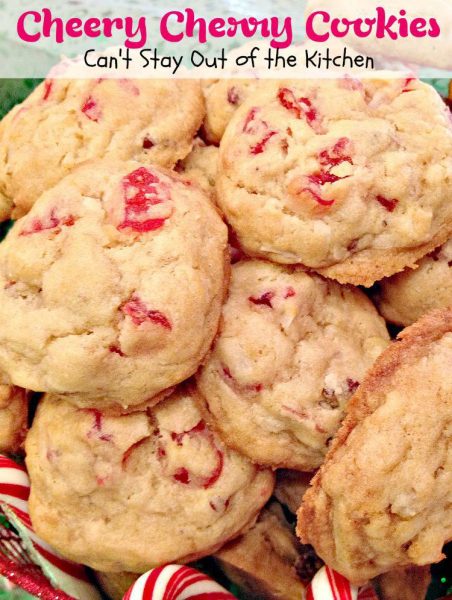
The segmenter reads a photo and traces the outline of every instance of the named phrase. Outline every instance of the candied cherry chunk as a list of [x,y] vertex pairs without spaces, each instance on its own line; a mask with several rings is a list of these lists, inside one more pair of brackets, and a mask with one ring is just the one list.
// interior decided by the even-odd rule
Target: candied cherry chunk
[[44,91],[42,99],[45,101],[48,100],[52,92],[53,86],[53,81],[51,80],[46,80],[44,83]]
[[262,134],[260,141],[250,147],[250,154],[257,155],[263,153],[269,141],[277,132],[269,128],[267,122],[257,117],[260,109],[253,107],[249,112],[245,120],[243,127],[243,132],[249,134],[257,135],[258,134]]
[[250,152],[255,155],[260,154],[264,151],[265,147],[270,139],[275,135],[276,135],[276,131],[269,131],[262,139],[262,140],[250,148]]
[[82,409],[82,411],[92,415],[93,417],[93,424],[87,435],[88,438],[94,438],[100,440],[100,441],[111,442],[113,437],[112,435],[102,433],[103,425],[103,418],[102,414],[99,410],[95,409]]
[[145,303],[135,294],[120,308],[123,313],[131,318],[134,325],[139,326],[146,322],[151,322],[171,331],[172,325],[168,318],[160,311],[149,309]]
[[45,231],[55,230],[55,233],[60,233],[62,226],[70,227],[74,225],[75,221],[75,217],[73,215],[69,215],[62,217],[57,216],[55,207],[53,208],[48,215],[41,217],[36,217],[31,220],[19,234],[21,236],[27,236]]
[[342,137],[330,148],[324,149],[319,153],[318,158],[321,168],[318,172],[307,176],[307,184],[302,190],[311,194],[318,203],[323,206],[330,206],[336,201],[333,199],[328,200],[322,197],[321,192],[321,187],[327,183],[331,184],[347,177],[341,177],[331,173],[331,169],[344,162],[348,162],[353,165],[353,161],[349,153],[348,148],[350,144],[350,140],[346,137]]
[[147,136],[143,139],[142,148],[148,150],[146,149],[151,149],[155,145],[153,141]]
[[102,115],[100,107],[97,101],[90,95],[85,101],[82,106],[81,110],[85,115],[88,119],[94,122],[98,122]]
[[171,198],[168,185],[160,180],[158,176],[148,169],[140,167],[123,178],[122,184],[125,203],[125,211],[124,220],[118,226],[119,230],[127,229],[129,228],[141,233],[152,231],[158,229],[163,226],[165,222],[172,214],[172,208],[170,202]]
[[239,103],[240,97],[239,93],[236,87],[234,86],[230,88],[229,87],[227,94],[227,98],[228,102],[232,105],[236,105]]
[[389,199],[383,196],[377,194],[376,199],[388,212],[393,212],[398,204],[398,200],[396,199]]
[[321,151],[319,155],[319,161],[322,166],[326,166],[331,168],[340,164],[344,162],[348,162],[353,165],[353,161],[351,157],[347,152],[347,148],[350,144],[350,140],[345,137],[341,137],[331,148]]
[[[191,484],[195,487],[207,489],[213,486],[217,481],[221,475],[224,465],[224,457],[223,453],[218,447],[212,433],[207,427],[204,421],[200,420],[195,426],[188,430],[181,432],[171,432],[170,436],[172,441],[176,443],[179,447],[183,446],[185,439],[191,439],[200,436],[205,438],[215,453],[215,464],[212,470],[207,476],[203,477],[194,475],[185,467],[180,467],[172,474],[172,478],[179,483],[186,485]],[[158,450],[158,457],[162,460],[166,457],[166,453],[160,444]]]
[[268,291],[258,297],[254,296],[251,296],[248,298],[250,302],[256,305],[262,305],[270,307],[268,308],[273,308],[272,303],[273,298],[275,297],[275,293],[271,291]]
[[278,99],[281,105],[287,110],[294,114],[297,119],[301,119],[304,115],[308,124],[313,127],[315,123],[319,121],[319,115],[312,102],[309,98],[305,97],[296,98],[294,92],[288,88],[280,88],[278,92]]

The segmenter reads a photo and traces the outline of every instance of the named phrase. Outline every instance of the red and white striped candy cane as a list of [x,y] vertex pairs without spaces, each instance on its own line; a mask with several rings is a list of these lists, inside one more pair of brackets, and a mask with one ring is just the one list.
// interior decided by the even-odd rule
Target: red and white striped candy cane
[[26,469],[4,455],[0,455],[0,506],[8,518],[16,528],[32,560],[39,565],[44,573],[55,587],[77,599],[84,600],[100,600],[100,594],[89,580],[84,567],[63,558],[47,544],[36,535],[33,529],[28,510],[28,499],[30,491],[30,484]]
[[360,590],[349,582],[346,578],[329,567],[324,565],[315,575],[307,590],[306,600],[378,600],[376,593],[371,585],[366,585]]
[[236,600],[233,596],[217,583],[199,571],[186,566],[174,565],[169,565],[153,569],[143,575],[135,582],[124,596],[122,600]]

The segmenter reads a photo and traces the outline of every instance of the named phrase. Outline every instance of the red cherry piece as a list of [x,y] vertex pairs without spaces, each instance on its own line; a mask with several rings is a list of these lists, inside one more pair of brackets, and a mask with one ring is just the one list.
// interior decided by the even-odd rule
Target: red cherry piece
[[251,108],[246,117],[243,126],[242,131],[245,133],[254,133],[256,132],[255,127],[255,122],[256,114],[258,114],[259,110],[257,107],[252,107],[254,108]]
[[284,299],[287,299],[296,295],[296,293],[293,287],[289,286],[286,290],[284,295]]
[[202,432],[206,430],[206,424],[202,419],[199,423],[189,430],[178,433],[174,432],[171,433],[171,439],[176,442],[177,446],[182,446],[184,437],[188,435],[189,436]]
[[236,380],[231,373],[230,369],[226,366],[222,366],[222,374],[223,378],[228,385],[233,389],[240,393],[243,392],[261,392],[264,386],[260,383],[244,385],[240,385]]
[[82,113],[84,113],[87,118],[94,122],[98,122],[102,116],[102,112],[99,105],[95,99],[90,95],[85,101],[81,109]]
[[189,473],[187,469],[183,467],[181,467],[174,473],[173,478],[178,482],[186,485],[190,483],[190,477]]
[[262,140],[250,148],[250,150],[251,154],[255,155],[260,154],[264,151],[265,147],[270,139],[278,132],[275,131],[269,131],[263,138]]
[[227,98],[228,102],[232,105],[236,105],[239,103],[240,97],[239,93],[236,87],[234,86],[230,88],[229,87],[227,94]]
[[278,95],[278,100],[285,109],[293,113],[298,120],[304,117],[309,124],[314,130],[320,121],[318,112],[309,98],[305,97],[296,98],[294,92],[288,88],[280,88]]
[[393,212],[398,204],[398,200],[396,199],[389,199],[384,197],[380,195],[376,195],[376,200],[389,212]]
[[326,149],[319,153],[319,161],[321,165],[331,168],[340,164],[344,162],[348,162],[353,165],[352,158],[346,152],[346,147],[350,145],[350,141],[347,137],[342,137],[334,144],[332,148]]
[[49,98],[52,92],[53,85],[53,81],[51,80],[46,80],[44,83],[44,91],[42,99],[46,102]]
[[248,113],[243,126],[242,132],[255,135],[262,133],[262,139],[254,145],[250,147],[250,153],[254,155],[261,154],[269,141],[277,132],[273,130],[269,130],[268,124],[264,120],[256,118],[256,116],[260,109],[253,107]]
[[354,380],[350,378],[347,378],[346,381],[348,389],[348,390],[350,393],[354,393],[359,386],[360,384],[359,382]]
[[209,501],[209,504],[212,509],[216,512],[225,512],[228,508],[230,504],[231,497],[229,497],[225,499],[221,498],[217,498],[213,500]]
[[161,326],[166,329],[171,330],[172,328],[172,324],[164,314],[157,310],[149,309],[145,303],[136,295],[133,295],[130,300],[121,307],[121,311],[132,319],[134,325],[139,326],[146,322],[151,322]]
[[405,93],[409,92],[414,91],[413,88],[410,87],[411,82],[416,80],[416,78],[414,77],[407,77],[404,82],[402,92],[400,93]]
[[251,296],[247,299],[252,303],[256,305],[262,305],[270,307],[268,308],[273,308],[272,304],[272,300],[275,296],[274,292],[270,291],[268,291],[258,297],[252,296]]
[[[184,442],[186,438],[190,439],[199,436],[204,436],[214,450],[216,455],[216,463],[211,473],[206,477],[194,476],[184,467],[180,467],[174,472],[172,476],[174,480],[185,485],[190,484],[195,487],[200,487],[207,489],[213,486],[219,478],[223,470],[224,462],[223,452],[219,449],[212,433],[207,427],[204,421],[200,420],[196,425],[187,431],[179,432],[171,432],[171,440],[175,442],[179,446],[183,446]],[[160,454],[159,458],[163,459],[167,454],[161,446],[157,449]]]
[[[165,222],[172,214],[172,207],[170,203],[171,198],[168,185],[160,180],[158,176],[148,169],[141,167],[123,178],[122,184],[124,192],[125,204],[125,216],[123,222],[119,224],[117,228],[121,230],[130,228],[138,232],[142,233],[156,230],[163,226]],[[152,216],[155,211],[157,211],[156,216]],[[162,207],[163,203],[167,206]]]
[[143,139],[143,141],[142,145],[143,149],[151,149],[155,145],[153,141],[147,136]]
[[109,347],[109,351],[113,353],[115,353],[122,357],[126,356],[125,355],[122,351],[120,347],[116,345],[112,345]]
[[320,172],[315,174],[314,174],[307,177],[308,185],[305,186],[302,191],[310,193],[313,197],[320,205],[325,206],[331,206],[336,201],[333,199],[328,200],[322,197],[320,191],[321,186],[327,183],[333,183],[337,181],[341,178],[327,172]]
[[102,433],[102,426],[103,418],[102,414],[99,410],[95,409],[82,409],[82,411],[93,415],[94,422],[92,428],[88,431],[87,436],[90,439],[94,438],[100,440],[100,441],[111,442],[113,437],[112,435]]
[[62,225],[69,227],[74,225],[75,221],[75,217],[71,215],[60,217],[56,216],[56,210],[54,207],[49,214],[42,218],[33,218],[27,226],[20,232],[19,236],[26,236],[41,232],[43,231],[56,230],[55,233],[60,233]]

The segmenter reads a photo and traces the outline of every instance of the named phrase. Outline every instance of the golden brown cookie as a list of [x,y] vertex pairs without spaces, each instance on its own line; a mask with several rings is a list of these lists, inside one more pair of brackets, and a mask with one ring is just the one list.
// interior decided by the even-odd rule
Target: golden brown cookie
[[374,298],[382,315],[389,321],[398,325],[407,326],[412,324],[429,311],[438,308],[445,308],[452,305],[452,238],[446,243],[424,257],[418,264],[416,269],[407,269],[379,282]]
[[300,80],[267,82],[238,109],[228,126],[221,142],[217,194],[219,204],[247,254],[286,264],[300,263],[340,282],[370,286],[377,280],[412,266],[423,256],[447,240],[452,230],[452,204],[450,200],[450,184],[452,177],[452,125],[449,112],[434,88],[415,80],[349,80]]
[[296,566],[300,556],[301,547],[297,540],[292,527],[285,519],[279,503],[274,502],[262,511],[257,522],[248,532],[222,548],[214,554],[214,558],[229,579],[235,583],[245,594],[246,598],[261,600],[299,600],[304,597],[305,586],[297,574]]
[[129,80],[124,79],[66,80],[57,79],[44,81],[22,104],[15,106],[0,124],[0,220],[7,218],[12,208],[14,218],[24,215],[42,193],[56,184],[75,167],[88,160],[106,158],[121,160],[136,160],[146,164],[154,164],[171,168],[191,151],[193,139],[204,117],[204,103],[200,82],[196,80],[169,79]]
[[380,600],[425,600],[428,588],[431,581],[430,566],[422,567],[408,567],[388,572],[383,574],[378,577],[375,583],[379,593]]
[[135,409],[143,403],[153,404],[170,388],[193,374],[206,354],[217,332],[228,275],[227,229],[208,197],[200,188],[171,171],[134,162],[109,161],[86,163],[41,196],[28,215],[17,221],[0,247],[0,365],[13,383],[30,390],[63,394],[86,406]]
[[390,341],[385,324],[367,297],[357,288],[345,286],[295,267],[287,267],[257,260],[244,260],[233,265],[229,296],[223,308],[222,325],[214,346],[197,376],[197,386],[205,402],[206,418],[231,446],[258,464],[312,471],[322,463],[329,441],[339,426],[347,403],[368,369]]
[[371,369],[348,406],[348,414],[334,441],[325,461],[305,495],[298,516],[298,533],[304,543],[311,543],[324,561],[354,582],[361,583],[382,573],[412,564],[421,566],[441,560],[443,544],[452,538],[452,451],[451,447],[452,395],[452,308],[432,312],[402,332]]
[[284,469],[279,469],[276,473],[276,483],[274,493],[274,495],[280,503],[284,505],[294,514],[296,514],[301,504],[303,496],[309,487],[310,482],[314,474],[310,473]]
[[95,409],[78,409],[60,397],[47,396],[40,404],[26,441],[27,465],[31,482],[30,513],[36,533],[66,557],[101,571],[142,573],[150,568],[172,562],[188,562],[212,553],[253,524],[260,510],[273,492],[274,480],[271,471],[258,468],[245,458],[226,447],[204,422],[194,399],[185,388],[180,388],[170,397],[152,409],[118,417],[108,416]]

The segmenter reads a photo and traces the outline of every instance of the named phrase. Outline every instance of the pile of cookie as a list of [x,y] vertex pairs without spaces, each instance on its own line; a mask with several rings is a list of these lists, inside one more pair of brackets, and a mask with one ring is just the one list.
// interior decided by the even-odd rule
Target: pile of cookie
[[[429,578],[428,565],[441,559],[443,546],[452,536],[452,121],[449,109],[434,89],[415,79],[346,79],[306,81],[197,80],[46,80],[0,123],[0,217],[16,220],[0,248],[0,449],[7,454],[24,448],[31,482],[30,512],[35,532],[65,557],[93,568],[105,592],[120,599],[132,580],[152,567],[212,556],[223,573],[254,598],[298,598],[323,561],[358,585],[376,578],[382,600],[424,597]],[[386,323],[391,325],[406,328],[392,342]],[[31,392],[40,393],[35,414],[29,415]]]

